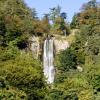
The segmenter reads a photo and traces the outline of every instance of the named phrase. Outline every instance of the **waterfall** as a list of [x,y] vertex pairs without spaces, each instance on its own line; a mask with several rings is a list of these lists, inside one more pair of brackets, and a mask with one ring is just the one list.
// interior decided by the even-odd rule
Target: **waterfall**
[[53,63],[54,63],[54,51],[53,53],[54,49],[53,46],[54,48],[54,42],[52,38],[47,38],[44,42],[44,46],[43,51],[44,49],[43,53],[44,51],[43,56],[43,61],[44,71],[43,69],[44,75],[46,78],[47,83],[51,84],[52,83],[54,82],[55,71]]

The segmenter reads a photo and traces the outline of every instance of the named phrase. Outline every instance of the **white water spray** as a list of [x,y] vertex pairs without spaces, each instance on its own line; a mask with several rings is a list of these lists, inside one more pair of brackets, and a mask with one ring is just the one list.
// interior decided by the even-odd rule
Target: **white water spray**
[[44,49],[43,47],[44,51],[43,56],[43,61],[44,71],[43,69],[44,73],[44,74],[47,80],[46,80],[48,84],[50,84],[54,82],[55,71],[53,63],[54,63],[54,51],[53,53],[54,49],[53,46],[54,48],[54,43],[53,39],[49,38],[51,39],[47,38],[44,42]]

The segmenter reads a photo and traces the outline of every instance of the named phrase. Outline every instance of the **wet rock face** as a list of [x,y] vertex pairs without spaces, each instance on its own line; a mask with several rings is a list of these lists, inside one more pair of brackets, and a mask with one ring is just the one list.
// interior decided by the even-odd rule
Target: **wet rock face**
[[38,58],[40,50],[40,48],[39,37],[36,37],[34,36],[30,38],[29,41],[29,48],[32,52],[34,58]]
[[[41,52],[41,48],[42,46],[39,40],[39,37],[33,36],[29,39],[29,48],[32,52],[34,58],[38,58],[40,54],[44,53],[42,52],[43,50]],[[53,37],[54,43],[54,49],[55,53],[59,53],[59,52],[68,48],[69,46],[69,42],[66,40],[62,39],[60,40],[55,37]]]
[[67,49],[69,46],[69,45],[68,41],[64,40],[59,40],[55,39],[54,42],[55,47],[56,51],[56,53],[58,53],[63,50]]

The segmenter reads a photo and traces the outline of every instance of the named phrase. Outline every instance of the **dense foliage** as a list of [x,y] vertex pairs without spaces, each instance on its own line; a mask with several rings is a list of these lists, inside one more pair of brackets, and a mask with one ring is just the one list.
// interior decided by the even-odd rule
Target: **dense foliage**
[[[41,20],[37,17],[35,9],[31,9],[25,4],[23,0],[0,0],[0,100],[100,100],[100,3],[95,0],[91,0],[87,3],[83,5],[81,11],[73,16],[72,21],[69,28],[68,22],[66,22],[66,13],[61,11],[61,7],[59,6],[50,9],[49,13],[44,15],[44,16]],[[53,36],[59,35],[60,37],[64,35],[68,35],[70,32],[70,27],[73,29],[79,29],[75,35],[75,40],[70,46],[70,47],[65,50],[60,52],[55,58],[56,74],[55,82],[51,85],[47,85],[45,81],[44,81],[41,61],[38,59],[33,59],[35,58],[29,50],[28,47],[29,42],[28,40],[31,36],[36,35],[34,36],[39,36],[40,39],[44,38],[45,35],[50,34],[55,35]]]
[[[99,100],[100,98],[100,57],[100,8],[99,3],[96,2],[96,0],[91,0],[83,6],[82,5],[82,9],[80,13],[74,15],[71,25],[71,28],[75,29],[76,27],[79,31],[76,34],[76,41],[73,43],[71,45],[67,50],[65,50],[58,55],[56,59],[57,61],[56,61],[58,72],[56,76],[55,85],[55,90],[53,92],[50,92],[51,95],[54,94],[56,99],[57,98],[62,98],[57,100]],[[81,69],[81,70],[79,69],[80,67]],[[50,97],[53,98],[54,98],[54,97]],[[55,92],[56,91],[58,92]],[[61,94],[58,94],[59,93]]]
[[[33,35],[38,35],[44,33],[44,30],[43,31],[39,31],[35,28],[37,25],[41,26],[37,23],[42,22],[36,18],[35,11],[28,8],[26,4],[25,4],[23,0],[0,0],[0,100],[28,100],[39,100],[44,98],[44,95],[46,91],[45,84],[43,77],[42,68],[41,64],[39,60],[35,60],[31,53],[28,50],[26,53],[26,50],[28,42],[28,38]],[[40,29],[44,29],[43,28],[40,27]]]

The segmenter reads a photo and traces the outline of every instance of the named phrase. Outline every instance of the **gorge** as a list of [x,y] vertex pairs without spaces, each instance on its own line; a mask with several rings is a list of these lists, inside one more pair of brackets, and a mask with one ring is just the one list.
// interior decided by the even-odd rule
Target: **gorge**
[[68,48],[70,44],[69,43],[65,36],[60,37],[60,40],[59,37],[58,39],[59,35],[57,36],[53,36],[53,37],[49,35],[44,39],[43,40],[42,39],[43,43],[42,45],[40,41],[39,42],[39,37],[33,36],[30,38],[30,42],[29,47],[32,53],[32,54],[35,58],[36,59],[40,58],[39,55],[43,56],[42,57],[42,59],[41,59],[43,63],[42,66],[43,66],[43,70],[44,76],[46,79],[45,79],[48,84],[52,84],[54,82],[55,74],[56,74],[55,70],[56,68],[54,66],[54,62],[55,58],[54,60],[54,55],[57,55],[59,52],[64,50]]

